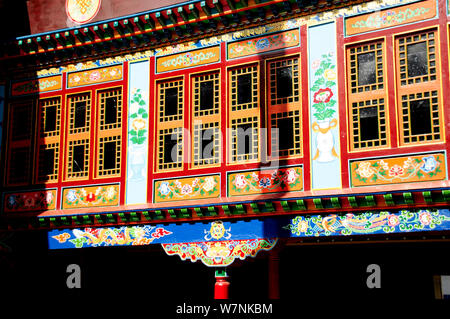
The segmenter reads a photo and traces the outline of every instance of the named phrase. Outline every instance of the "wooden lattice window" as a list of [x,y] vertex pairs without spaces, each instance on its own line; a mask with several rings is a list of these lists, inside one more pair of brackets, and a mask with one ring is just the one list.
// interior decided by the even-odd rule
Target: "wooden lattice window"
[[164,122],[170,121],[181,120],[183,112],[183,80],[177,80],[173,81],[165,81],[158,84],[158,89],[159,121]]
[[41,122],[40,137],[60,136],[59,134],[61,123],[61,97],[55,97],[53,98],[41,99],[39,102],[39,107],[41,115]]
[[259,103],[259,95],[258,66],[249,66],[230,70],[230,98],[231,110],[234,111],[257,108]]
[[57,181],[58,177],[59,157],[59,143],[48,143],[50,144],[40,145],[39,150],[39,154],[38,177],[38,181],[45,181],[43,182],[52,181]]
[[441,93],[440,68],[440,62],[439,51],[436,44],[439,42],[437,30],[429,30],[400,36],[396,38],[396,51],[397,99],[399,126],[399,133],[400,145],[422,144],[442,141],[444,136],[443,129]]
[[91,115],[91,97],[90,93],[83,93],[81,94],[73,95],[69,97],[68,101],[69,111],[69,134],[84,133],[90,131]]
[[122,109],[122,90],[119,88],[115,89],[110,89],[99,92],[98,96],[99,100],[98,102],[99,114],[99,126],[100,130],[107,130],[116,129],[121,127]]
[[194,150],[193,155],[193,162],[194,166],[207,165],[215,164],[219,163],[220,157],[220,137],[219,122],[215,122],[211,123],[194,123],[194,141],[193,146]]
[[255,116],[253,117],[233,119],[231,122],[232,133],[231,136],[231,161],[234,162],[254,160],[258,159],[259,141],[258,137],[259,135],[259,118]]
[[158,149],[158,169],[163,170],[173,169],[182,167],[183,147],[183,132],[182,128],[167,128],[169,129],[160,130],[159,134]]
[[440,116],[438,98],[438,91],[432,91],[430,92],[426,92],[406,95],[402,96],[401,114],[403,125],[403,143],[410,143],[432,141],[439,141],[441,137]]
[[385,64],[385,49],[383,40],[378,40],[372,42],[353,45],[347,48],[347,80],[348,104],[349,132],[348,136],[351,149],[357,151],[388,147],[389,141],[388,128],[386,90],[387,90]]
[[300,110],[293,110],[293,111],[271,114],[271,123],[272,155],[276,154],[277,150],[279,156],[283,156],[300,155],[302,150],[301,145],[301,133]]
[[384,65],[383,50],[383,42],[375,42],[350,48],[349,53],[350,81],[351,93],[359,93],[369,91],[380,90],[384,88],[383,63]]
[[65,178],[70,180],[79,179],[85,179],[89,177],[89,162],[91,151],[92,140],[91,139],[91,116],[92,112],[91,107],[91,92],[81,93],[68,96],[67,103],[69,111],[68,114],[68,124],[67,129],[68,133],[67,137],[66,160],[66,171]]
[[79,140],[69,141],[68,148],[68,167],[67,178],[80,178],[87,177],[89,172],[89,139],[85,139],[83,140]]
[[414,84],[436,80],[437,67],[436,56],[436,49],[435,30],[411,35],[398,38],[399,64],[400,84],[402,85]]
[[386,115],[385,98],[368,100],[357,102],[353,102],[351,106],[351,120],[352,128],[351,137],[354,149],[358,149],[372,147],[387,146],[387,130]]
[[98,91],[97,96],[97,112],[98,116],[97,137],[96,177],[116,177],[120,176],[121,160],[122,119],[122,88],[119,87]]
[[7,184],[24,184],[30,182],[30,179],[33,167],[33,159],[31,155],[34,125],[33,117],[34,107],[32,101],[25,101],[23,102],[18,102],[10,105],[10,115],[8,123],[9,124],[8,143],[7,168],[6,175],[6,180]]
[[219,73],[213,73],[193,77],[193,98],[194,116],[198,117],[203,116],[217,114],[219,113],[220,103],[220,82]]
[[98,176],[105,176],[116,175],[120,174],[120,165],[121,143],[121,136],[110,136],[108,137],[104,137],[99,139],[99,145],[98,168]]
[[300,98],[300,86],[299,63],[299,57],[277,60],[269,63],[270,101],[270,105],[276,105],[299,102]]

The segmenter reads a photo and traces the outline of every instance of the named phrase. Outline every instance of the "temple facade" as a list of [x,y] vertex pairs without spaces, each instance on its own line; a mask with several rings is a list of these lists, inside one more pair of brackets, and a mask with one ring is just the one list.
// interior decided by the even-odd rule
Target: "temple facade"
[[[29,0],[24,11],[28,15],[29,32],[4,38],[0,55],[1,184],[0,251],[5,287],[12,287],[31,260],[40,260],[38,268],[45,278],[34,278],[35,285],[45,282],[67,293],[65,267],[69,264],[80,265],[84,290],[93,290],[99,286],[134,287],[130,274],[179,297],[192,295],[222,299],[252,295],[263,298],[322,298],[342,292],[343,296],[412,296],[428,299],[442,299],[449,295],[445,284],[450,264],[444,258],[449,246],[450,215],[449,146],[450,131],[449,68],[450,4],[444,0],[341,0],[287,0],[127,1]],[[182,277],[188,287],[176,284]],[[369,276],[381,275],[381,283]]]

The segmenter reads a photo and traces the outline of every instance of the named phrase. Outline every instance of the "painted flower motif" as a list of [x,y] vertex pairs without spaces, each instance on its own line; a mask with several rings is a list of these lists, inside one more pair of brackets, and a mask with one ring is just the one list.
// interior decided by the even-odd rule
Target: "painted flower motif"
[[169,183],[167,182],[162,182],[159,187],[159,191],[163,196],[167,195],[171,192],[171,188],[169,187]]
[[393,215],[389,215],[388,218],[388,225],[393,227],[397,226],[400,222],[399,218],[397,217],[399,216]]
[[400,166],[396,164],[390,168],[389,172],[389,176],[400,176],[404,174],[404,169]]
[[247,184],[247,182],[244,175],[240,174],[238,174],[235,178],[234,185],[235,183],[236,187],[241,189],[245,187]]
[[80,191],[81,195],[81,197],[86,197],[87,195],[87,193],[85,189],[83,187]]
[[73,79],[74,82],[78,83],[81,79],[77,74]]
[[404,163],[403,168],[406,169],[413,165],[412,158],[410,157],[408,157],[407,160],[404,161]]
[[93,71],[95,72],[92,72],[89,76],[90,81],[98,81],[101,77],[100,73],[97,71]]
[[328,103],[333,95],[333,93],[330,88],[326,88],[324,89],[320,89],[316,92],[314,94],[314,103]]
[[184,59],[184,63],[185,65],[189,65],[193,63],[193,59],[194,59],[193,55],[189,52],[185,54]]
[[437,162],[434,156],[429,156],[422,158],[423,162],[424,162],[420,168],[423,172],[427,173],[433,171],[434,171],[437,166]]
[[332,69],[328,69],[324,71],[324,76],[327,80],[332,81],[336,80],[336,72]]
[[146,121],[143,119],[137,118],[132,121],[131,125],[134,130],[138,131],[146,127]]
[[13,207],[17,205],[17,196],[15,195],[9,195],[7,201],[8,207]]
[[301,233],[305,233],[307,231],[308,227],[308,222],[303,220],[301,221],[297,224],[297,230]]
[[77,199],[76,192],[75,190],[69,190],[67,194],[66,195],[66,200],[69,202],[73,202]]
[[117,193],[114,186],[111,186],[107,188],[104,194],[105,199],[109,201],[115,198],[115,197]]
[[270,178],[266,178],[268,177],[264,178],[261,178],[259,181],[259,186],[262,188],[269,188],[267,187],[271,186],[271,182]]
[[187,184],[185,184],[181,189],[181,194],[186,195],[190,194],[191,192],[192,194],[192,189],[191,185]]
[[96,195],[94,193],[90,192],[89,193],[86,198],[87,203],[88,202],[92,202],[95,201],[96,197]]
[[198,184],[199,180],[198,178],[195,178],[192,183],[193,188],[194,187]]
[[207,192],[213,190],[216,184],[216,183],[213,176],[212,178],[211,176],[205,178],[205,182],[203,186],[203,189]]
[[174,182],[176,187],[179,188],[183,187],[182,186],[181,182],[179,180],[175,180],[175,182]]
[[26,197],[24,201],[24,206],[28,208],[31,208],[35,206],[35,199],[31,197]]
[[358,168],[357,171],[360,176],[364,178],[370,178],[374,173],[374,171],[372,167],[371,166],[370,162],[366,161],[367,162],[362,162],[360,163]]
[[419,214],[419,220],[422,225],[430,225],[432,221],[432,217],[430,213],[428,212],[423,212]]
[[269,47],[270,47],[270,43],[268,39],[267,38],[263,38],[263,39],[258,40],[255,45],[256,49],[261,50],[265,49]]
[[101,186],[100,188],[99,186],[96,190],[95,194],[96,196],[100,195],[100,194],[102,190]]
[[251,175],[254,181],[258,181],[259,180],[259,176],[257,174],[253,172]]
[[313,61],[311,65],[312,69],[315,70],[319,68],[321,62],[318,58],[318,60]]
[[284,180],[289,184],[291,184],[295,182],[299,176],[300,175],[296,173],[295,169],[287,169],[285,172]]
[[244,49],[244,47],[240,45],[238,45],[234,47],[234,51],[238,53],[242,52]]
[[52,202],[54,198],[54,196],[52,192],[47,192],[45,195],[45,202],[48,204]]
[[112,69],[109,73],[111,77],[114,77],[117,73],[118,72],[114,69]]
[[381,162],[379,162],[383,169],[387,171],[388,169],[389,171],[389,167],[387,163],[382,160],[379,161]]

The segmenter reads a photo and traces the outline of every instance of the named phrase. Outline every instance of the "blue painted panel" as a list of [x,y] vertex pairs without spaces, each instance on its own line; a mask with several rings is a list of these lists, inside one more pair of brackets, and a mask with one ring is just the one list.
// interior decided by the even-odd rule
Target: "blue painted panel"
[[97,247],[102,246],[120,246],[218,241],[255,239],[262,238],[289,238],[334,236],[365,235],[403,233],[438,231],[450,231],[450,212],[447,208],[440,210],[419,210],[411,211],[405,210],[394,212],[368,212],[359,214],[331,215],[301,215],[291,219],[287,217],[275,218],[255,219],[247,221],[240,220],[235,222],[219,221],[208,223],[188,223],[164,225],[160,224],[103,228],[90,228],[55,230],[48,232],[49,249],[55,249]]

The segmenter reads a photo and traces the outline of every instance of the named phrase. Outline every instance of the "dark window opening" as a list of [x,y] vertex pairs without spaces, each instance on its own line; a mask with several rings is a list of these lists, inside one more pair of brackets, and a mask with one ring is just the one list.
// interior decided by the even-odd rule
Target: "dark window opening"
[[55,106],[50,106],[45,108],[45,120],[44,131],[47,132],[55,131],[56,130],[57,120],[57,107]]
[[78,145],[73,147],[72,162],[72,171],[75,172],[83,172],[85,168],[84,169],[85,151],[85,146],[83,145]]
[[103,169],[107,170],[108,169],[115,169],[116,167],[116,142],[114,141],[112,142],[108,142],[104,143],[103,156]]
[[178,88],[174,87],[176,88],[169,88],[165,90],[165,110],[164,112],[165,116],[170,116],[177,115],[178,113]]
[[214,129],[209,128],[211,129],[202,129],[201,132],[201,138],[202,136],[201,143],[201,155],[200,155],[202,159],[210,159],[214,157]]
[[75,110],[74,127],[76,128],[85,127],[86,125],[86,117],[87,103],[84,101],[80,102],[76,102],[75,105]]
[[371,84],[376,83],[376,69],[375,52],[367,52],[369,53],[359,54],[358,57],[358,85],[367,85]]
[[178,141],[175,134],[169,134],[164,136],[164,163],[176,163],[178,160]]
[[430,103],[430,99],[424,99],[422,100],[416,100],[410,102],[410,122],[411,134],[414,135],[427,134],[432,133],[431,118]]
[[105,118],[104,123],[107,124],[113,124],[117,122],[117,114],[118,98],[116,97],[107,97],[105,101]]
[[237,79],[238,91],[238,104],[241,104],[248,103],[252,102],[252,78],[251,74],[246,74],[242,75],[239,75]]
[[419,42],[421,43],[409,44],[407,47],[408,74],[409,77],[419,76],[428,74],[428,63],[427,42]]
[[51,175],[55,173],[54,171],[55,153],[55,149],[46,149],[44,150],[43,159],[44,163],[41,163],[41,166],[43,170],[42,173],[44,175]]
[[276,72],[277,98],[284,98],[292,96],[293,92],[292,83],[292,68],[290,67],[281,67],[283,68],[278,68]]
[[278,141],[279,149],[281,150],[285,150],[290,149],[294,147],[294,122],[293,118],[282,118],[284,119],[279,119],[277,122],[277,127],[279,131]]
[[15,149],[11,151],[10,172],[9,171],[10,177],[10,182],[24,182],[28,180],[30,171],[30,163],[29,152],[28,148],[21,148],[19,149]]
[[201,82],[200,85],[200,110],[205,110],[212,109],[214,106],[214,82],[212,81],[207,81],[205,82]]
[[12,127],[12,140],[16,140],[31,139],[31,105],[27,105],[25,106],[15,107],[13,112]]
[[251,152],[253,141],[253,129],[252,124],[242,124],[237,126],[237,136],[238,146],[237,151],[238,155],[250,154]]
[[378,106],[372,107],[360,108],[360,140],[363,141],[370,140],[374,140],[379,138],[379,131],[378,110]]

